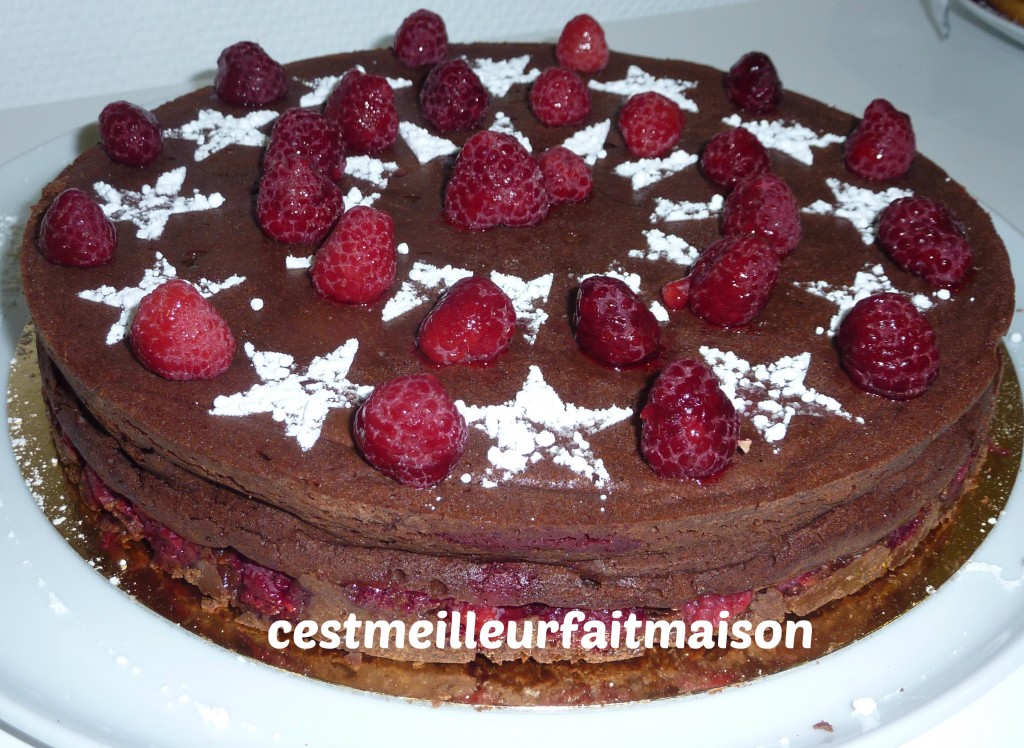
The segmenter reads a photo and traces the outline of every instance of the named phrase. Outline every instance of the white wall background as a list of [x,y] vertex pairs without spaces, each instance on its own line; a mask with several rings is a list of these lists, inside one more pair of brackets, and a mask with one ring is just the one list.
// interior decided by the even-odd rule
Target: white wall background
[[576,13],[587,12],[602,21],[653,15],[679,10],[729,4],[740,0],[531,0],[365,0],[358,2],[343,0],[166,0],[157,3],[133,0],[0,0],[0,28],[4,29],[0,50],[0,108],[8,108],[210,79],[221,49],[239,40],[256,40],[279,62],[389,44],[402,19],[417,8],[427,7],[444,16],[451,41],[526,40],[554,39],[563,24]]

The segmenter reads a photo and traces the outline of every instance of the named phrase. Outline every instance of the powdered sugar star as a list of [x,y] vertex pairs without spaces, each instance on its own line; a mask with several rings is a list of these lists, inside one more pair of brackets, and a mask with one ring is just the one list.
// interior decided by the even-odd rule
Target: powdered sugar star
[[875,238],[874,230],[877,217],[890,203],[902,197],[909,197],[913,195],[912,191],[895,187],[891,187],[881,192],[877,192],[843,182],[837,178],[829,177],[826,182],[836,199],[835,205],[819,200],[802,210],[810,214],[832,214],[850,221],[860,234],[864,244],[871,244]]
[[263,110],[251,112],[242,117],[236,117],[211,109],[203,109],[198,112],[197,119],[180,127],[164,130],[164,137],[190,140],[197,143],[194,159],[198,162],[232,145],[238,145],[263,148],[267,144],[269,137],[261,129],[278,117],[280,113],[270,110]]
[[781,120],[767,121],[769,120],[743,121],[737,113],[722,119],[723,123],[733,127],[742,127],[757,137],[764,147],[780,151],[807,165],[812,165],[814,158],[811,148],[822,148],[832,144],[845,142],[846,136],[830,133],[820,135],[805,126],[795,122],[787,123]]
[[[505,480],[546,458],[566,467],[601,487],[610,479],[602,459],[596,457],[584,435],[603,430],[632,416],[632,409],[613,406],[598,410],[580,407],[563,401],[545,380],[539,367],[531,365],[527,378],[515,398],[503,404],[482,406],[468,405],[460,400],[455,403],[469,425],[479,429],[495,442],[487,453],[494,470],[500,471],[500,478]],[[485,481],[485,485],[494,485],[493,481]]]
[[588,86],[593,90],[607,92],[627,96],[650,91],[659,93],[673,101],[682,109],[693,112],[698,112],[697,104],[686,96],[686,91],[697,87],[697,82],[668,78],[656,78],[638,66],[632,65],[628,68],[626,78],[616,81],[602,82],[590,79]]
[[[131,319],[142,298],[165,282],[177,277],[177,270],[161,253],[157,252],[153,266],[145,271],[142,279],[137,286],[130,286],[118,289],[108,285],[104,285],[96,289],[83,291],[78,294],[80,298],[121,309],[119,317],[109,330],[106,339],[107,345],[113,345],[124,339]],[[203,279],[192,283],[204,298],[210,298],[221,291],[239,285],[247,279],[243,276],[234,275],[219,283]]]
[[504,97],[513,85],[532,83],[540,74],[540,70],[536,68],[526,69],[530,61],[529,54],[504,60],[496,60],[489,58],[480,58],[467,61],[470,67],[477,75],[485,89],[494,97]]
[[261,381],[245,392],[219,396],[214,401],[210,414],[220,416],[242,416],[261,413],[270,413],[275,421],[284,423],[286,436],[295,438],[302,450],[307,452],[318,440],[330,409],[355,407],[372,392],[372,386],[354,384],[347,377],[358,348],[358,339],[352,338],[327,355],[315,357],[304,371],[297,371],[292,355],[282,353],[257,351],[252,343],[245,343],[244,349]]
[[162,174],[152,186],[144,185],[140,191],[118,190],[104,182],[94,183],[94,190],[104,202],[101,207],[105,215],[113,220],[133,222],[138,228],[137,238],[154,240],[160,237],[170,215],[214,209],[223,206],[224,198],[219,192],[206,196],[193,189],[192,197],[180,196],[186,174],[186,167],[182,166]]

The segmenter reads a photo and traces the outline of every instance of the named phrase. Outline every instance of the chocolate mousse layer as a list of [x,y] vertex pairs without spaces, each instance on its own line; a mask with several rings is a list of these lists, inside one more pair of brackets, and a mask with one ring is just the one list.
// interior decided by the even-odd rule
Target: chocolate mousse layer
[[[662,357],[649,367],[620,370],[600,366],[576,348],[568,311],[582,276],[610,273],[629,278],[647,304],[655,305],[662,285],[685,275],[693,256],[719,237],[719,193],[691,160],[715,132],[761,119],[738,111],[725,97],[722,72],[696,64],[613,54],[606,70],[587,76],[593,111],[579,127],[546,127],[532,115],[527,101],[530,73],[557,64],[548,44],[455,45],[493,88],[484,127],[512,127],[537,153],[567,142],[593,159],[594,194],[582,204],[557,206],[538,226],[464,232],[444,222],[440,200],[458,148],[472,133],[444,134],[448,153],[431,157],[421,150],[425,132],[438,138],[420,114],[416,95],[427,70],[407,68],[385,49],[291,63],[288,96],[263,117],[220,101],[205,88],[155,111],[167,134],[160,158],[144,169],[114,164],[99,146],[84,153],[46,188],[28,226],[21,260],[25,292],[37,333],[47,398],[62,431],[108,486],[187,539],[209,547],[227,547],[298,579],[306,576],[334,585],[392,585],[480,604],[674,608],[697,596],[763,589],[877,545],[944,497],[983,447],[999,370],[998,344],[1009,324],[1014,299],[1009,259],[987,213],[940,167],[918,154],[907,176],[883,184],[859,179],[844,169],[841,140],[856,124],[853,116],[788,90],[761,128],[790,146],[809,132],[801,150],[769,148],[773,171],[789,183],[802,210],[803,238],[784,262],[772,299],[754,322],[736,329],[716,328],[685,311],[662,315]],[[316,106],[334,80],[356,65],[392,80],[403,133],[391,149],[368,160],[350,154],[342,191],[392,215],[400,250],[395,284],[382,300],[366,307],[335,304],[316,295],[303,262],[316,247],[278,244],[261,233],[253,213],[263,148],[238,142],[244,123],[268,133],[275,113],[297,105]],[[401,486],[363,462],[352,442],[353,409],[368,389],[396,376],[424,371],[439,378],[470,421],[467,451],[448,479],[429,490]],[[723,474],[703,482],[659,479],[638,451],[639,411],[660,363],[679,357],[701,357],[712,365],[741,412],[742,450]],[[175,276],[203,286],[240,343],[230,369],[214,380],[172,383],[143,369],[118,331],[125,320],[118,292],[171,267]],[[935,329],[942,362],[939,377],[920,398],[899,403],[858,390],[842,369],[831,333],[845,302],[864,290],[885,288],[911,295]],[[431,367],[414,350],[417,327],[455,270],[496,277],[519,292],[520,331],[507,354],[486,367]],[[881,205],[905,193],[942,200],[961,222],[976,257],[962,286],[942,292],[893,265],[873,239],[873,222]],[[55,195],[74,185],[112,206],[119,243],[112,264],[86,270],[53,266],[35,249],[39,220]],[[675,153],[660,175],[629,157],[614,121],[627,96],[653,82],[685,101],[686,126]],[[328,393],[322,423],[284,405],[260,409],[249,394],[276,381],[256,361],[274,361],[307,395]],[[350,357],[342,382],[316,382],[309,364],[332,355]],[[219,149],[187,137],[213,119],[237,141]],[[163,224],[157,211],[132,213],[133,195],[171,196]],[[487,74],[496,61],[525,74],[508,77],[504,94]],[[531,397],[548,397],[543,415],[517,406]],[[228,416],[228,402],[250,410]]]

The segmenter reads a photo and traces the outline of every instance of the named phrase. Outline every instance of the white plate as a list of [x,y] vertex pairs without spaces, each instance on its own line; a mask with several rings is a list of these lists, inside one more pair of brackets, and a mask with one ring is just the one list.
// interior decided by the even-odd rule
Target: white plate
[[1018,43],[1024,46],[1024,25],[1018,24],[999,13],[994,8],[976,0],[958,0],[959,6],[972,16],[985,25]]
[[[927,600],[871,636],[832,655],[772,677],[709,694],[645,704],[597,708],[475,711],[464,707],[436,707],[347,690],[276,670],[219,648],[179,628],[130,599],[82,561],[43,516],[22,481],[5,428],[0,451],[0,727],[42,744],[63,746],[208,745],[280,746],[396,743],[413,739],[420,745],[458,745],[473,738],[495,747],[542,740],[546,744],[626,744],[638,738],[696,745],[892,745],[923,731],[975,698],[1024,662],[1024,591],[1019,540],[1024,534],[1024,487],[1018,485],[1005,512],[967,567]],[[0,166],[0,215],[13,215],[23,222],[38,192],[79,149],[72,133]],[[0,287],[0,361],[9,361],[27,315],[17,287],[6,281]],[[1024,235],[999,218],[995,222],[1010,248],[1018,278],[1024,278]],[[3,251],[2,278],[11,280],[18,241],[15,237]],[[1023,380],[1021,348],[1009,345]],[[834,727],[831,733],[812,728],[824,719]],[[1012,332],[1024,333],[1024,321],[1016,315]],[[0,367],[1,384],[6,391],[8,366]]]

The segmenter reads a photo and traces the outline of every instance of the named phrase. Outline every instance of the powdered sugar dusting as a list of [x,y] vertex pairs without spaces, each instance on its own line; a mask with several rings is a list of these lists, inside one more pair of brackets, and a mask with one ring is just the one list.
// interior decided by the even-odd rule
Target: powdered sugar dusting
[[497,405],[480,406],[468,405],[460,400],[456,404],[468,424],[484,432],[495,443],[488,452],[488,457],[500,480],[506,480],[546,458],[566,467],[602,487],[610,478],[602,459],[595,456],[585,435],[603,430],[632,416],[632,409],[613,406],[598,410],[579,407],[571,403],[565,403],[547,383],[540,368],[531,366],[526,380],[513,400]]
[[721,213],[724,203],[724,196],[716,193],[709,201],[674,201],[660,197],[656,198],[654,211],[650,217],[652,223],[659,221],[671,222],[678,221],[703,220],[714,217]]
[[[109,329],[106,339],[107,345],[113,345],[124,339],[131,320],[142,299],[149,293],[167,281],[177,277],[177,269],[158,251],[153,266],[145,271],[143,277],[138,285],[117,289],[106,284],[95,289],[83,291],[78,294],[80,298],[118,308],[120,312],[118,319]],[[247,279],[243,276],[234,275],[225,280],[217,282],[203,279],[192,282],[204,298],[210,298],[221,291],[241,284]]]
[[269,412],[275,421],[284,423],[286,436],[294,438],[303,451],[312,448],[318,440],[329,412],[333,409],[354,407],[368,396],[373,388],[351,382],[348,378],[348,373],[358,349],[358,340],[351,338],[328,355],[315,357],[304,371],[297,370],[292,356],[284,353],[257,351],[252,343],[245,342],[244,349],[261,381],[245,392],[219,396],[214,401],[210,415],[239,417]]
[[[327,76],[306,80],[297,79],[302,84],[311,89],[309,93],[304,94],[300,99],[299,105],[308,108],[315,108],[323,105],[341,80],[343,75],[337,76]],[[403,78],[387,78],[389,85],[395,90],[412,87],[412,80]],[[365,73],[365,68],[358,64],[355,68]]]
[[802,210],[810,214],[831,214],[850,221],[860,234],[864,244],[871,244],[875,238],[874,230],[877,217],[889,204],[899,198],[913,196],[913,191],[894,187],[878,192],[846,183],[834,177],[825,179],[836,200],[835,204],[819,200]]
[[[879,293],[902,293],[890,281],[882,265],[868,263],[862,270],[858,271],[852,283],[848,285],[834,285],[823,281],[795,282],[794,286],[802,289],[815,296],[828,300],[837,306],[837,311],[830,321],[828,328],[819,327],[816,332],[834,337],[838,330],[842,320],[849,311],[860,300]],[[919,310],[925,311],[931,308],[935,302],[932,297],[922,294],[905,294]],[[941,289],[934,293],[934,300],[946,300],[950,298],[949,290]]]
[[494,121],[489,129],[494,132],[502,133],[516,138],[528,152],[533,152],[533,148],[532,144],[526,136],[517,129],[510,118],[503,112],[496,112]]
[[407,313],[426,302],[440,290],[447,289],[463,278],[471,276],[471,271],[449,265],[440,268],[429,264],[417,261],[413,263],[406,280],[399,289],[386,303],[382,311],[382,321],[388,322]]
[[686,95],[687,91],[696,87],[697,82],[668,78],[656,78],[638,66],[632,65],[628,68],[626,78],[616,81],[604,82],[590,80],[588,85],[593,90],[607,92],[627,97],[639,93],[651,91],[659,93],[673,101],[683,110],[694,112],[698,111],[697,105]]
[[255,147],[265,147],[268,141],[268,136],[262,129],[280,115],[277,111],[263,110],[251,112],[242,117],[236,117],[211,109],[200,109],[196,119],[178,128],[164,129],[163,137],[190,140],[198,144],[193,158],[198,162],[232,145]]
[[752,133],[764,146],[784,153],[807,165],[812,165],[814,158],[812,148],[822,148],[832,144],[845,142],[845,136],[831,133],[820,135],[803,125],[793,122],[788,123],[782,120],[761,120],[744,122],[737,113],[723,119],[723,123],[733,127],[741,127]]
[[365,195],[358,187],[353,186],[343,197],[343,211],[347,211],[356,206],[371,206],[382,196],[377,192],[369,193]]
[[459,148],[455,143],[447,139],[434,135],[424,128],[412,123],[403,121],[399,123],[399,131],[405,142],[413,152],[420,164],[425,164],[435,159],[457,153]]
[[118,190],[104,182],[96,182],[94,189],[103,202],[101,207],[105,215],[113,220],[133,222],[138,228],[137,238],[153,240],[160,237],[170,216],[176,214],[214,209],[223,205],[224,199],[220,192],[205,196],[194,190],[191,197],[180,196],[186,175],[186,167],[182,166],[161,175],[153,186],[144,185],[140,191]]
[[666,233],[656,228],[643,231],[647,244],[647,249],[629,249],[628,256],[635,259],[645,259],[651,261],[666,261],[686,267],[692,265],[700,255],[700,250],[686,242],[683,238],[676,235]]
[[563,146],[580,156],[586,164],[593,166],[598,160],[607,157],[605,146],[611,126],[611,119],[606,119],[601,122],[585,127],[577,131],[563,142]]
[[772,363],[754,365],[733,353],[702,345],[700,353],[719,379],[723,391],[730,399],[738,412],[748,417],[768,444],[775,444],[784,439],[794,415],[834,415],[849,419],[853,418],[836,399],[807,386],[805,381],[811,362],[811,354],[806,352],[793,356],[785,356]]
[[663,158],[645,158],[634,161],[623,162],[615,167],[614,171],[617,175],[631,179],[633,190],[640,190],[658,182],[667,177],[679,172],[698,161],[698,157],[680,149]]
[[525,55],[502,60],[495,60],[491,58],[480,58],[467,61],[469,66],[477,75],[485,89],[494,97],[502,97],[506,95],[513,85],[532,83],[540,74],[540,70],[536,68],[526,69],[530,61],[530,55]]
[[390,176],[398,170],[398,164],[394,162],[388,162],[366,155],[347,155],[344,172],[346,175],[369,182],[381,189],[386,189]]
[[548,314],[542,307],[547,301],[552,285],[554,275],[550,273],[529,281],[493,270],[489,278],[508,295],[511,301],[524,337],[532,345],[536,340],[540,328],[548,318]]

